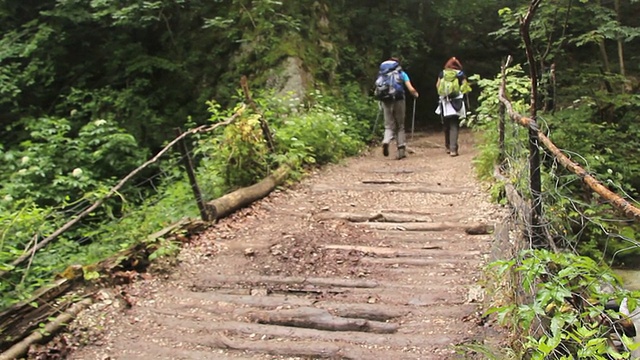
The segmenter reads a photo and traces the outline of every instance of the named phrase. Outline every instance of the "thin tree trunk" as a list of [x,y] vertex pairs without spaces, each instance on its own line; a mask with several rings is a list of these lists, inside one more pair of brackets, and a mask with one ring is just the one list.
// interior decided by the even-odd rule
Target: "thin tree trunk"
[[[610,73],[610,66],[608,57],[606,49],[605,41],[606,40],[602,39],[599,42],[599,48],[602,59],[603,64],[605,73]],[[597,4],[601,7],[602,5],[602,1],[598,0]]]
[[[625,77],[625,72],[624,51],[623,42],[621,38],[617,38],[618,52],[618,57],[620,70],[620,74]],[[621,19],[620,14],[620,0],[614,0],[614,4],[616,15],[616,19],[618,22],[618,26],[621,26],[620,19]],[[623,88],[623,93],[624,91],[624,86]]]

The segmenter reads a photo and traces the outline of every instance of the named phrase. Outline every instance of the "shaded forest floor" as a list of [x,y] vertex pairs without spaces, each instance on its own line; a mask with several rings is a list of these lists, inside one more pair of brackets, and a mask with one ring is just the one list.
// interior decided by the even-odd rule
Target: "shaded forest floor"
[[498,347],[504,339],[496,325],[482,316],[482,309],[491,302],[484,290],[482,269],[494,250],[494,235],[485,233],[476,224],[494,225],[503,220],[507,210],[492,203],[473,173],[472,160],[474,154],[472,132],[462,131],[458,158],[445,154],[442,133],[418,134],[408,142],[411,152],[406,159],[396,160],[394,148],[386,159],[380,148],[317,171],[300,183],[272,195],[222,221],[186,243],[174,268],[167,272],[153,271],[132,284],[99,292],[100,299],[70,326],[69,333],[58,336],[52,343],[65,342],[75,349],[67,359],[411,359],[454,359],[483,357],[463,353],[456,345],[472,343]]

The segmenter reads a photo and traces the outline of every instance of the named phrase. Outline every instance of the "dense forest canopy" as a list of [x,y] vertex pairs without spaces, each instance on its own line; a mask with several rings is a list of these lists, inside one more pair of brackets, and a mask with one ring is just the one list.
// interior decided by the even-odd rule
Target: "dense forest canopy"
[[[640,183],[640,127],[638,120],[640,2],[632,0],[542,0],[530,28],[534,65],[527,64],[520,28],[530,2],[511,0],[406,0],[384,1],[358,0],[200,0],[119,1],[97,0],[0,0],[0,168],[0,220],[4,229],[0,241],[0,271],[13,270],[8,264],[38,235],[45,237],[87,203],[104,195],[107,189],[159,150],[180,128],[185,129],[219,120],[243,97],[239,89],[240,76],[247,75],[252,90],[263,96],[257,99],[269,112],[265,115],[279,127],[280,153],[268,155],[261,143],[249,148],[246,133],[229,130],[199,150],[197,161],[227,189],[252,181],[277,164],[295,157],[298,164],[323,163],[354,152],[370,139],[377,108],[370,94],[379,63],[392,55],[399,57],[421,95],[416,104],[417,127],[437,129],[435,81],[443,64],[451,55],[460,58],[475,88],[470,100],[472,108],[487,111],[474,119],[477,125],[490,126],[491,98],[480,98],[482,81],[495,78],[505,57],[512,54],[524,71],[518,75],[525,85],[532,69],[538,74],[545,122],[559,146],[581,155],[601,180],[638,198]],[[143,204],[152,193],[161,190],[177,196],[188,191],[159,185],[150,179],[179,176],[179,171],[158,166],[141,175],[138,188],[125,188],[88,222],[117,221],[133,205]],[[69,235],[66,253],[78,254],[78,244],[90,243],[107,229]],[[274,103],[288,94],[298,98],[309,112],[305,115]],[[283,114],[299,117],[300,129],[284,128]],[[228,158],[207,163],[211,146]],[[576,229],[576,239],[592,238],[593,233]],[[228,170],[239,163],[249,174]],[[312,134],[318,123],[328,132]],[[229,144],[241,146],[242,152],[234,152]],[[247,129],[257,122],[250,117]],[[42,261],[53,269],[50,258]]]
[[173,133],[170,128],[184,123],[188,115],[201,119],[205,117],[205,101],[214,98],[225,104],[234,95],[240,74],[248,75],[259,84],[267,84],[269,75],[288,56],[299,57],[316,84],[335,89],[353,80],[365,90],[374,74],[377,63],[390,55],[401,56],[420,90],[429,94],[439,68],[449,56],[454,54],[463,59],[472,72],[488,73],[495,70],[509,45],[495,46],[500,42],[486,35],[500,28],[499,8],[518,5],[516,1],[401,1],[373,3],[369,1],[259,1],[158,1],[154,2],[68,1],[4,1],[0,4],[2,17],[2,75],[0,108],[3,127],[9,126],[11,135],[3,136],[3,145],[14,145],[29,136],[23,130],[29,118],[48,116],[66,117],[76,127],[98,118],[108,118],[127,130],[145,147],[156,146]]

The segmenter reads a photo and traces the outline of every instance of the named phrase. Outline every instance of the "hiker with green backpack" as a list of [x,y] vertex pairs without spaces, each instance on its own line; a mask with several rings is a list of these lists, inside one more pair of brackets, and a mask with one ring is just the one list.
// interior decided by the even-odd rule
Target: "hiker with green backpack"
[[466,109],[464,101],[464,95],[471,91],[471,87],[468,82],[464,73],[462,65],[458,59],[452,57],[445,63],[443,71],[440,72],[436,85],[439,97],[439,103],[435,112],[441,116],[445,135],[445,146],[447,154],[451,156],[458,156],[458,137],[460,120],[466,117]]

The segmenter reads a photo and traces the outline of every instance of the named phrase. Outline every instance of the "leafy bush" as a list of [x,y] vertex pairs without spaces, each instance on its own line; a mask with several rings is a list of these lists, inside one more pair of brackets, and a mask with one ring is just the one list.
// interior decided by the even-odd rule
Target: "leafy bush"
[[100,188],[100,182],[122,176],[130,171],[146,157],[146,152],[139,149],[134,138],[108,120],[96,120],[75,131],[68,120],[53,118],[40,118],[26,121],[24,126],[31,136],[20,143],[20,147],[0,153],[0,166],[7,170],[0,175],[0,182],[4,185],[0,189],[0,197],[15,199],[30,199],[37,204],[45,206],[57,206],[71,199],[77,199]]
[[[227,189],[250,184],[261,179],[277,166],[284,164],[292,166],[295,174],[308,165],[319,165],[337,161],[347,156],[354,155],[363,148],[364,144],[359,136],[358,129],[359,124],[348,111],[340,110],[325,104],[332,101],[325,99],[322,93],[314,92],[309,95],[309,101],[305,103],[297,99],[276,97],[268,92],[263,95],[258,95],[254,98],[262,114],[257,114],[249,112],[224,129],[219,136],[209,140],[201,140],[197,154],[203,158],[203,164],[209,174],[216,173],[216,177],[224,179],[221,186]],[[273,135],[275,146],[275,152],[270,154],[259,123],[261,118],[266,121]],[[218,104],[210,101],[211,121],[216,122],[230,116],[230,111],[222,112]]]
[[[633,312],[637,307],[640,293],[621,290],[619,278],[608,269],[601,267],[589,257],[578,256],[570,253],[553,253],[543,250],[526,250],[517,259],[498,261],[490,264],[491,271],[499,278],[515,278],[514,286],[521,287],[525,291],[524,298],[514,299],[506,304],[497,304],[486,313],[496,315],[502,324],[509,325],[516,334],[521,334],[523,339],[516,350],[520,358],[537,359],[628,359],[630,351],[638,347],[630,337],[623,335],[621,326],[634,326],[628,316],[624,315],[625,310],[614,310],[626,303],[629,312]],[[616,350],[612,339],[621,341],[620,350]]]

